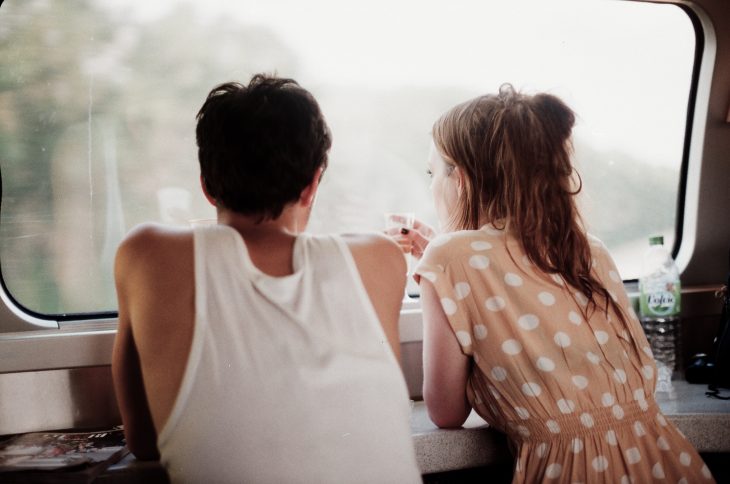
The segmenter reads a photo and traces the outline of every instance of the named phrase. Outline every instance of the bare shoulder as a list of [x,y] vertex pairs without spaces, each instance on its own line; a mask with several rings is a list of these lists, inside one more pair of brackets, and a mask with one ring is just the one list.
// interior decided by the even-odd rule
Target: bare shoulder
[[192,258],[193,234],[191,230],[165,226],[151,223],[147,223],[136,226],[128,233],[121,243],[117,251],[115,266],[115,273],[128,273],[138,268],[142,268],[152,270],[156,267],[180,263],[188,254]]
[[377,271],[386,270],[404,274],[406,270],[405,258],[396,242],[386,235],[377,233],[363,233],[359,234],[343,234],[342,238],[348,246],[358,266],[368,268]]

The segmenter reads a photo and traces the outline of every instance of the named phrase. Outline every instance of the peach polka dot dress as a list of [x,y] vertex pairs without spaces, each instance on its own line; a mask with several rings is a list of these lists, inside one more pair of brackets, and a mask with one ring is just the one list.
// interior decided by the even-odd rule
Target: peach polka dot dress
[[656,369],[654,359],[616,268],[603,243],[589,236],[593,260],[593,272],[625,312],[629,325],[624,325],[612,309],[593,311],[586,319],[587,297],[565,283],[558,274],[544,274],[529,262],[517,238],[488,224],[481,229],[441,235],[431,242],[415,274],[432,282],[462,351],[474,360],[467,386],[467,397],[475,411],[492,426],[506,433],[517,450],[513,482],[650,483],[654,482],[681,483],[714,482],[711,473],[693,447],[670,421],[664,417],[653,398]]

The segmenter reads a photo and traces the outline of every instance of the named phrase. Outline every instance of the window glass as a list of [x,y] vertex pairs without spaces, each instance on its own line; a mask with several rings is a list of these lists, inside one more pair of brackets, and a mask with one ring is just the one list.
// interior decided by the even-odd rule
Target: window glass
[[561,96],[579,114],[574,139],[576,164],[583,178],[582,211],[590,231],[603,239],[615,255],[624,278],[635,278],[648,235],[661,233],[670,247],[673,243],[680,168],[695,41],[691,20],[680,8],[670,5],[596,0],[536,2],[373,0],[359,3],[317,0],[297,0],[179,2],[170,0],[5,0],[0,9],[0,168],[2,172],[2,210],[0,214],[0,256],[2,276],[11,295],[25,308],[42,314],[79,313],[116,309],[112,272],[114,252],[127,230],[145,220],[187,226],[194,220],[215,217],[199,190],[194,128],[196,113],[211,87],[227,80],[247,81],[253,73],[264,71],[295,78],[318,98],[335,136],[330,161],[310,227],[315,232],[382,230],[385,211],[409,211],[433,225],[435,218],[425,173],[431,125],[442,112],[457,103],[486,92],[495,92],[503,81],[527,92],[544,90]]

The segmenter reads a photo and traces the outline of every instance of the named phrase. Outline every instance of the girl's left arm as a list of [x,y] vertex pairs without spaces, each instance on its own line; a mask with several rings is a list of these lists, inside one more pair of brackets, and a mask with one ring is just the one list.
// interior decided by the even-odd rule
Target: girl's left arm
[[461,352],[461,347],[441,305],[439,297],[432,283],[425,278],[420,278],[420,284],[424,331],[423,342],[423,356],[424,374],[423,395],[431,420],[438,426],[444,428],[461,426],[472,410],[465,391],[470,370],[470,358]]

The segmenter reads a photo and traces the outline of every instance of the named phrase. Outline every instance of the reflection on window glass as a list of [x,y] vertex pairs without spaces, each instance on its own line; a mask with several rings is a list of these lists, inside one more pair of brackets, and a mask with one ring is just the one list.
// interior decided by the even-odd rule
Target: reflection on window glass
[[678,185],[694,45],[694,32],[688,16],[676,6],[608,1],[495,2],[491,1],[423,2],[374,0],[359,3],[318,0],[216,1],[196,2],[129,0],[5,0],[0,9],[0,167],[2,171],[2,210],[0,222],[0,258],[3,278],[14,299],[32,311],[50,314],[115,310],[112,270],[114,251],[125,233],[136,224],[149,220],[188,226],[191,220],[215,217],[199,190],[193,118],[210,88],[227,80],[247,81],[253,73],[264,71],[295,78],[318,98],[334,134],[333,150],[310,228],[316,232],[381,230],[385,211],[410,211],[429,223],[435,222],[425,170],[431,124],[448,107],[509,82],[528,93],[543,89],[563,97],[579,115],[574,138],[576,164],[585,183],[581,201],[587,228],[605,241],[616,257],[624,278],[634,278],[648,234],[662,233],[669,245],[673,244]]

